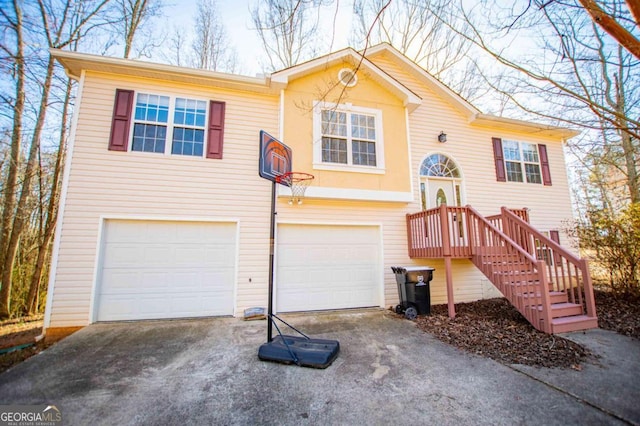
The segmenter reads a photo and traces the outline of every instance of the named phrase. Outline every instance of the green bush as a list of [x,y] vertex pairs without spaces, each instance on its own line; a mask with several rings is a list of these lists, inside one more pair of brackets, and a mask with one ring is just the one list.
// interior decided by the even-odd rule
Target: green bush
[[640,204],[635,203],[613,214],[607,210],[598,210],[590,211],[585,221],[577,221],[569,233],[578,239],[580,250],[590,258],[595,267],[605,271],[606,277],[614,293],[640,294]]

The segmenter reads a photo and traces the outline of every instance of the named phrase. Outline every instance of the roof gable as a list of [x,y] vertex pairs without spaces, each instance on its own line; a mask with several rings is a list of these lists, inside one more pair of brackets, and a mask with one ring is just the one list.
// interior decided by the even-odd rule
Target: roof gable
[[479,110],[424,69],[408,58],[388,43],[382,43],[367,49],[365,55],[370,58],[386,53],[390,55],[392,59],[408,72],[433,90],[444,99],[448,101],[457,109],[467,116],[471,116],[480,112]]
[[366,71],[376,82],[402,100],[405,107],[411,112],[422,103],[422,99],[416,94],[358,52],[351,48],[347,48],[342,50],[278,71],[270,75],[272,84],[277,84],[286,87],[290,81],[319,71],[328,67],[340,64],[345,62],[356,68]]

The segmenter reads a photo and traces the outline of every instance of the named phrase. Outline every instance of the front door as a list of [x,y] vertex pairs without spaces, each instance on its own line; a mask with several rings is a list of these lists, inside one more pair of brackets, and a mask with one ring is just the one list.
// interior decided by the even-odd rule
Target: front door
[[421,184],[422,206],[424,210],[435,208],[443,204],[450,206],[461,206],[460,189],[460,184],[459,180],[442,178],[427,178],[423,177]]
[[442,179],[433,178],[427,179],[428,185],[428,208],[433,208],[438,207],[443,204],[450,206],[457,206],[458,204],[456,200],[454,186],[454,181],[447,179]]
[[[452,207],[461,205],[460,186],[460,181],[455,179],[435,178],[423,178],[421,186],[423,194],[423,209],[430,209],[438,207],[443,204]],[[456,237],[462,242],[465,237],[464,217],[461,216],[461,213],[454,213],[451,218],[452,221],[450,229],[452,242]]]

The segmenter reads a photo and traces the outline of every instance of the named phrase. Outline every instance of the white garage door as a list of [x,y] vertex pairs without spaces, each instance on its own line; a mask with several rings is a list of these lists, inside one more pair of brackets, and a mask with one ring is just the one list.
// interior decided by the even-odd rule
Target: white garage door
[[336,309],[380,306],[381,288],[381,267],[380,228],[373,226],[325,226],[303,225],[278,225],[277,247],[276,294],[276,307],[278,312]]
[[105,223],[103,237],[101,270],[99,276],[96,305],[97,311],[96,320],[101,321],[171,318],[225,315],[233,315],[236,247],[236,223],[220,223],[110,220]]

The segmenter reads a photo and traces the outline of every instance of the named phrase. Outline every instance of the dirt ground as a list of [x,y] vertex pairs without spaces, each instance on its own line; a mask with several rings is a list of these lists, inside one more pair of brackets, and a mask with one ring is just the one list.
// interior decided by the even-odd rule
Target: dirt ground
[[[475,302],[456,304],[457,317],[452,320],[448,318],[446,305],[432,306],[431,315],[419,317],[417,321],[418,327],[445,342],[472,353],[491,358],[499,362],[562,368],[581,369],[580,365],[590,354],[581,346],[559,336],[547,335],[536,330],[504,299],[492,299]],[[21,349],[6,353],[0,353],[0,373],[47,348],[49,345],[42,341],[36,343],[34,339],[42,333],[43,317],[39,316],[16,319],[0,322],[0,352],[4,349],[27,344],[31,345]],[[611,330],[640,340],[640,297],[615,297],[608,291],[596,290],[595,295],[600,328]]]
[[0,369],[0,373],[14,365],[40,352],[49,346],[43,341],[35,343],[35,338],[42,334],[43,318],[42,314],[37,316],[8,320],[0,322],[0,352],[5,349],[12,348],[23,345],[30,345],[21,349],[5,353],[0,353]]

